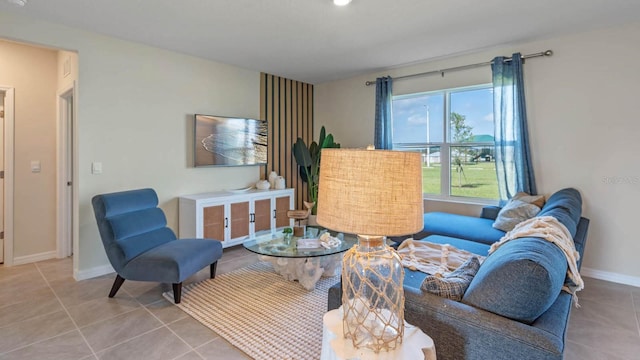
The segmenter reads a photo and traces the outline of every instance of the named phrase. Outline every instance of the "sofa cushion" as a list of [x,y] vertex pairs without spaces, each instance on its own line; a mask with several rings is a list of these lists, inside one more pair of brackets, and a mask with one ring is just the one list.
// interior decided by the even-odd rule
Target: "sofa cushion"
[[468,240],[490,245],[499,240],[505,235],[505,232],[491,227],[494,221],[490,219],[437,212],[429,212],[424,214],[424,227],[423,232],[429,235],[440,235]]
[[549,308],[558,296],[563,286],[567,270],[567,261],[562,251],[555,245],[543,239],[531,237],[527,237],[507,242],[486,258],[464,295],[462,302],[494,313],[509,318],[529,324],[537,318]]
[[580,220],[582,208],[582,201],[580,193],[575,189],[571,188],[567,188],[558,191],[549,197],[546,203],[537,216],[552,216],[562,223],[569,231],[572,237],[575,237],[578,223]]
[[516,225],[525,220],[527,220],[533,217],[540,212],[540,208],[537,206],[524,201],[511,199],[500,211],[495,221],[492,225],[492,227],[506,232],[512,230]]
[[432,275],[427,276],[423,282],[421,288],[427,292],[456,301],[460,301],[480,266],[480,262],[478,257],[473,256],[463,263],[462,265],[452,272],[444,276]]

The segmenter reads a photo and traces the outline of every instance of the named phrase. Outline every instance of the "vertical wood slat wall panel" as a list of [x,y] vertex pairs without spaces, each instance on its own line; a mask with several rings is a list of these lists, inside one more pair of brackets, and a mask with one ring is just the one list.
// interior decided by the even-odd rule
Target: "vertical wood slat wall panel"
[[313,85],[264,73],[261,73],[261,95],[260,104],[261,118],[268,122],[268,165],[260,172],[261,178],[266,179],[272,170],[285,178],[287,186],[295,189],[295,208],[304,209],[303,201],[307,199],[307,185],[303,183],[298,174],[298,168],[292,153],[292,147],[298,137],[302,138],[307,145],[313,140]]

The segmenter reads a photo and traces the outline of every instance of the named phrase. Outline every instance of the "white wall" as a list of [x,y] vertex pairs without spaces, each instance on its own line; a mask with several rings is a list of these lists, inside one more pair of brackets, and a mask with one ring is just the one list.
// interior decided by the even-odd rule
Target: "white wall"
[[[14,145],[14,203],[13,258],[17,264],[31,259],[52,257],[56,248],[56,233],[55,214],[56,196],[55,192],[56,176],[56,119],[57,51],[5,41],[0,41],[0,84],[15,88]],[[40,161],[41,171],[35,173],[31,171],[31,161]]]
[[[193,113],[254,117],[259,117],[259,73],[224,64],[208,61],[176,53],[14,15],[0,14],[0,37],[46,45],[78,52],[77,127],[79,226],[77,277],[98,273],[109,265],[101,243],[90,201],[95,194],[141,187],[153,187],[157,191],[171,227],[177,230],[177,195],[247,186],[258,180],[259,167],[192,168],[191,122]],[[103,175],[92,175],[90,171],[94,161],[103,163]]]
[[[399,68],[349,79],[316,85],[315,90],[315,124],[325,125],[344,146],[360,147],[373,142],[375,86],[365,87],[364,82],[382,75],[400,76],[490,60],[497,55],[509,56],[516,51],[526,54],[552,49],[554,53],[553,57],[527,60],[524,68],[532,152],[539,193],[548,194],[565,187],[576,187],[583,195],[583,215],[591,219],[582,272],[593,276],[640,286],[640,266],[637,259],[640,252],[640,239],[636,227],[636,211],[640,195],[640,169],[638,165],[640,124],[638,117],[637,98],[640,75],[636,65],[640,63],[640,48],[636,45],[640,37],[640,23],[499,48],[444,60]],[[394,82],[394,94],[491,82],[490,68],[479,69]],[[465,212],[464,206],[456,205],[461,212]]]

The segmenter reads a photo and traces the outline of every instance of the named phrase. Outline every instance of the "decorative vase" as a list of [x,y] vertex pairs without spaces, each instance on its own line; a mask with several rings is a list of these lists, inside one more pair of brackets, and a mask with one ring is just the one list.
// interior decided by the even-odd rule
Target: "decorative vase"
[[293,238],[293,234],[291,233],[285,233],[283,237],[285,245],[292,246],[294,243]]
[[261,180],[257,182],[256,185],[255,185],[257,189],[262,190],[266,190],[270,188],[270,183],[267,181],[265,180]]
[[358,244],[345,253],[343,260],[342,275],[343,299],[343,325],[345,338],[351,338],[355,348],[369,348],[377,353],[381,350],[392,350],[401,343],[404,330],[404,300],[403,283],[404,271],[399,257],[393,249],[386,245],[384,237],[372,237],[358,236]]
[[268,179],[271,188],[276,188],[276,182],[275,184],[277,177],[278,179],[278,175],[275,171],[271,171],[269,175],[268,174]]
[[286,187],[286,182],[284,178],[285,177],[279,176],[275,179],[275,189],[285,189]]

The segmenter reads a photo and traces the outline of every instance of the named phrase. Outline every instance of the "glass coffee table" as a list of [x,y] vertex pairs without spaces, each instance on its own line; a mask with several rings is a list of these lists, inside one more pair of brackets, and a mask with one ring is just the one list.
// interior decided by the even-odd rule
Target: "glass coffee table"
[[[281,230],[275,233],[268,232],[242,244],[246,249],[260,255],[260,259],[271,263],[275,271],[280,274],[286,279],[292,281],[297,280],[306,290],[313,290],[318,280],[323,276],[335,276],[340,274],[343,253],[357,243],[357,236],[345,233],[341,242],[338,246],[329,248],[319,247],[308,248],[298,247],[298,240],[303,238],[294,236],[287,240]],[[328,230],[315,226],[307,226],[307,235],[317,228],[317,235],[308,237],[317,239],[321,233]],[[339,236],[334,232],[328,231],[333,236]]]

